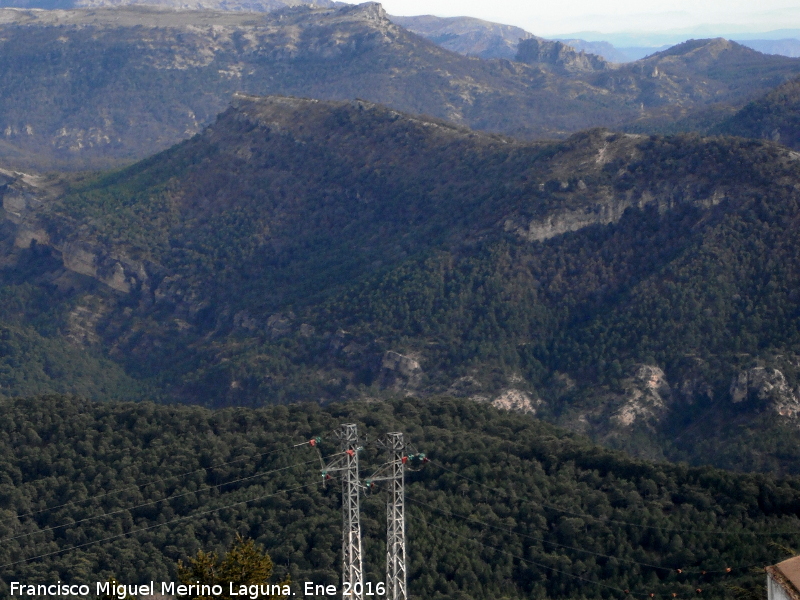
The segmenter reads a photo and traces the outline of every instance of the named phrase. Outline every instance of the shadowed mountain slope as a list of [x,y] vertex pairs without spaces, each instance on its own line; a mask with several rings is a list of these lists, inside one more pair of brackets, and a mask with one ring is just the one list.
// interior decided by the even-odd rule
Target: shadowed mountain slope
[[[62,319],[50,336],[63,336],[70,327],[86,332],[71,343],[104,352],[139,380],[158,383],[166,398],[215,405],[335,399],[390,394],[453,394],[531,412],[643,455],[677,457],[750,469],[791,470],[800,451],[795,433],[800,413],[797,273],[800,163],[796,153],[776,144],[742,139],[646,136],[591,130],[558,143],[532,143],[477,132],[364,102],[325,102],[282,97],[242,97],[202,134],[132,167],[94,179],[63,181],[57,191],[18,179],[7,182],[3,197],[9,278],[17,261],[33,259],[40,273],[34,284],[50,306],[48,316],[16,315],[17,321],[32,327]],[[9,297],[23,293],[18,281],[6,280]]]
[[761,98],[749,104],[733,116],[717,126],[713,131],[717,133],[756,138],[770,139],[796,149],[800,149],[800,79],[795,79],[778,87]]

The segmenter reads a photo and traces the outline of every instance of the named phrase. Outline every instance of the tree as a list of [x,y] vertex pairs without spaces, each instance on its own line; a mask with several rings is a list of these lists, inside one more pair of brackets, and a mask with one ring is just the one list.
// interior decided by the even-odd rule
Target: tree
[[[264,550],[251,539],[247,539],[238,534],[224,558],[220,559],[215,552],[208,553],[200,550],[195,557],[188,560],[188,564],[178,561],[178,578],[184,585],[220,586],[223,594],[205,595],[189,595],[190,600],[224,600],[233,599],[230,594],[231,588],[239,594],[237,598],[241,597],[240,589],[243,585],[248,589],[247,594],[252,594],[253,586],[258,586],[259,597],[274,600],[285,598],[288,594],[289,576],[279,583],[269,583],[273,569],[272,560]],[[281,593],[272,593],[264,594],[264,590],[277,591],[280,587]]]

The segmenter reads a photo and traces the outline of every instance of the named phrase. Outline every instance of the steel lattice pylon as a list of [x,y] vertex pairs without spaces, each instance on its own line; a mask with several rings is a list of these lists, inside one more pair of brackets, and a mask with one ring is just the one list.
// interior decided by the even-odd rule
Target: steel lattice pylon
[[[353,424],[342,424],[340,434],[341,446],[344,453],[344,462],[342,470],[343,543],[343,600],[363,600],[363,572],[360,521],[359,493],[358,442],[357,426]],[[346,590],[351,593],[345,595]]]
[[406,600],[406,558],[405,535],[404,494],[404,463],[405,445],[402,432],[387,433],[387,445],[391,453],[390,474],[389,481],[391,485],[387,505],[387,600]]

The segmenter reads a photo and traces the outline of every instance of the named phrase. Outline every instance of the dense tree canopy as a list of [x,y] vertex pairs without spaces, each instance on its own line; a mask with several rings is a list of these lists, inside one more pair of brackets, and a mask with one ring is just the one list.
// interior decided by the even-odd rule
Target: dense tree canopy
[[[626,588],[637,598],[652,593],[661,598],[694,596],[698,586],[707,597],[723,597],[732,584],[746,589],[763,583],[750,569],[777,562],[800,535],[800,481],[633,460],[525,416],[506,414],[470,401],[440,400],[340,404],[324,409],[312,404],[221,411],[149,404],[98,403],[53,396],[2,402],[0,521],[2,581],[104,581],[113,576],[122,582],[177,581],[176,561],[198,556],[198,552],[222,554],[238,536],[249,536],[270,553],[278,579],[290,574],[295,586],[307,581],[338,585],[341,538],[340,492],[337,481],[322,487],[316,451],[303,441],[320,434],[323,455],[340,451],[334,433],[342,422],[355,422],[367,439],[361,461],[364,478],[385,459],[369,441],[390,430],[404,430],[415,454],[423,451],[432,461],[407,475],[409,582],[412,598],[485,598],[491,596],[527,598],[624,598]],[[362,517],[366,580],[384,581],[385,497],[379,487],[364,496]]]

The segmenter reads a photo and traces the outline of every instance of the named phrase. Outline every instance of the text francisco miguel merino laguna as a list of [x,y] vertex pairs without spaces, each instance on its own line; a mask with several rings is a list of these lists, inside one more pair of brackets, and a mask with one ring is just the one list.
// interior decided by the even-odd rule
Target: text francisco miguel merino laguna
[[[160,590],[154,581],[148,584],[134,585],[113,584],[109,582],[95,584],[97,596],[105,595],[116,597],[120,599],[142,596],[153,595],[157,593],[168,596],[217,596],[223,594],[223,585],[191,585],[177,584],[173,582],[160,582]],[[11,596],[34,596],[38,597],[49,596],[71,596],[84,597],[89,596],[91,590],[88,584],[76,584],[70,585],[59,582],[55,584],[30,584],[11,581],[10,586]],[[239,596],[243,599],[256,600],[260,597],[265,597],[274,595],[289,596],[293,595],[289,585],[267,584],[259,584],[242,585],[230,583],[227,592],[229,596]]]

